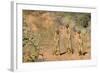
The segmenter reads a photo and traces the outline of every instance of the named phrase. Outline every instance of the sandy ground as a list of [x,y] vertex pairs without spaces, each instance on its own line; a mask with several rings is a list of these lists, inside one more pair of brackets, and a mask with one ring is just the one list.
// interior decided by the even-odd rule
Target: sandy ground
[[44,57],[44,61],[56,61],[69,60],[83,60],[90,59],[90,55],[91,57],[89,49],[86,51],[89,52],[85,55],[79,56],[78,51],[76,50],[77,51],[72,54],[64,53],[66,54],[60,55],[53,55],[52,53],[52,49],[47,49],[49,50],[45,50],[43,51],[42,49],[43,56],[39,56],[39,59],[43,59]]

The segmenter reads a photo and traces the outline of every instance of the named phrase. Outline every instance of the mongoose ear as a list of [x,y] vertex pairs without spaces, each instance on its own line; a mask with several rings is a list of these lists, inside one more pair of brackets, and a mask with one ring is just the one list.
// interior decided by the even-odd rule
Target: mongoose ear
[[67,23],[66,28],[69,28],[69,24],[68,25]]
[[78,34],[82,33],[80,32],[82,31],[78,31]]

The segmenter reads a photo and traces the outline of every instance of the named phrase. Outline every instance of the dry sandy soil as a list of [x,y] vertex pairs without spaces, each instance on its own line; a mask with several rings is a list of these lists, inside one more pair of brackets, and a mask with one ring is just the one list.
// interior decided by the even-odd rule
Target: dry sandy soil
[[42,50],[42,52],[39,52],[44,55],[42,57],[40,54],[39,59],[43,59],[44,57],[44,61],[56,61],[69,60],[86,60],[91,58],[91,54],[90,56],[91,52],[90,54],[90,49],[87,50],[88,53],[84,55],[79,56],[79,54],[77,50],[76,48],[76,50],[73,54],[69,53],[71,54],[66,53],[62,55],[53,55],[52,53],[52,49],[47,49],[49,50]]

